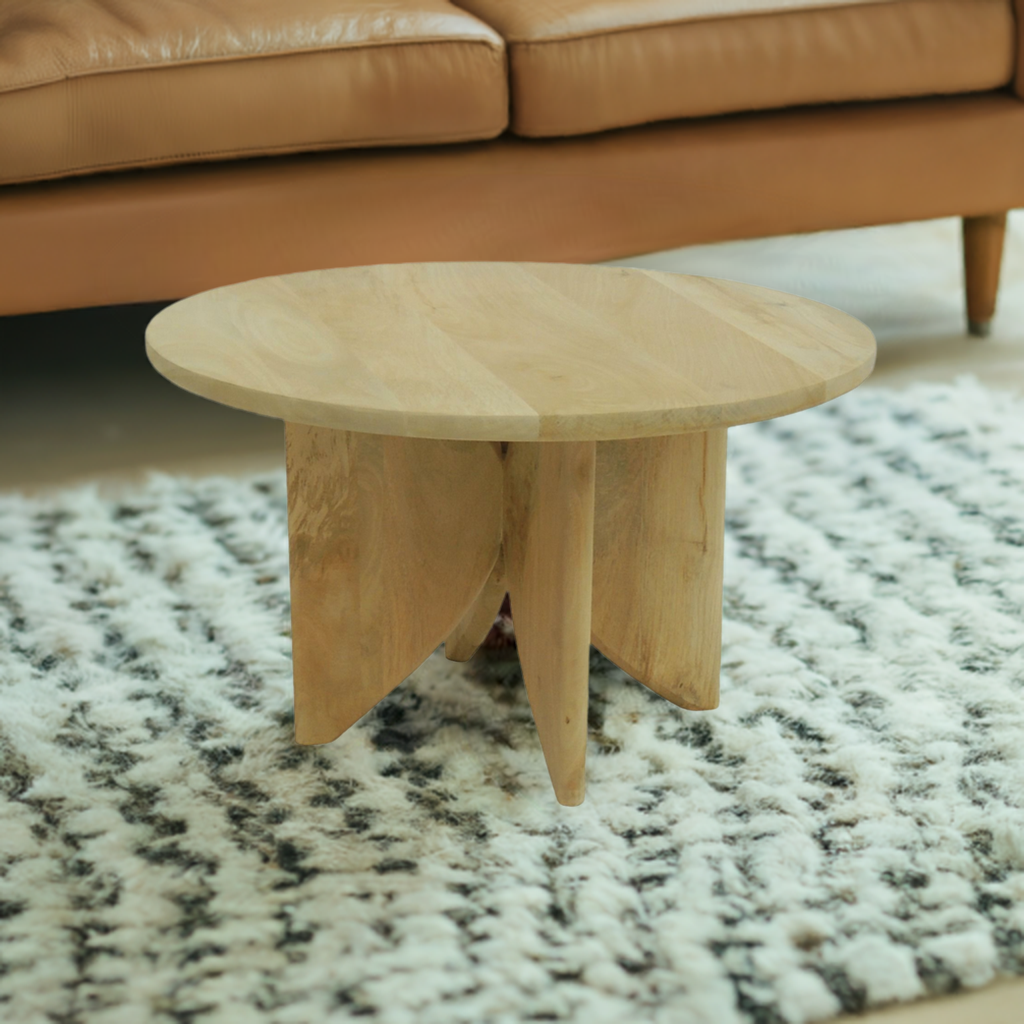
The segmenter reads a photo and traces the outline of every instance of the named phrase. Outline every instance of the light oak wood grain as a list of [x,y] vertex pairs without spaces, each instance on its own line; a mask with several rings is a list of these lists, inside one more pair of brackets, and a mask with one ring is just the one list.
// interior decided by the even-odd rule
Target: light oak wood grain
[[569,806],[581,803],[584,798],[592,592],[595,454],[593,441],[556,444],[510,444],[506,457],[505,566],[522,671],[545,759],[558,801]]
[[557,799],[568,805],[583,801],[590,638],[643,683],[686,708],[715,707],[719,671],[725,434],[731,424],[782,415],[828,400],[859,384],[874,366],[875,342],[865,325],[830,307],[770,290],[716,280],[629,269],[522,263],[435,263],[327,270],[232,285],[179,302],[160,313],[147,329],[147,350],[154,365],[174,382],[209,398],[286,420],[297,739],[312,743],[331,740],[376,704],[443,640],[450,658],[467,659],[486,634],[508,588],[525,683]]
[[721,636],[726,430],[719,430],[661,438],[599,443],[597,447],[594,548],[592,637],[595,646],[635,678],[680,707],[707,710],[718,706]]
[[480,594],[445,641],[445,655],[449,660],[463,662],[470,659],[483,642],[494,623],[507,592],[503,556],[500,552],[498,558]]
[[296,739],[302,743],[323,743],[334,739],[389,693],[449,635],[478,595],[498,556],[502,525],[502,465],[492,444],[394,438],[288,424],[286,432]]
[[875,347],[871,332],[854,318],[816,302],[757,287],[652,271],[570,265],[513,263],[440,263],[393,265],[327,270],[252,281],[193,296],[162,311],[147,329],[147,350],[157,369],[182,387],[221,402],[293,422],[398,436],[476,440],[599,440],[657,436],[714,428],[786,414],[830,399],[862,382],[874,365]]

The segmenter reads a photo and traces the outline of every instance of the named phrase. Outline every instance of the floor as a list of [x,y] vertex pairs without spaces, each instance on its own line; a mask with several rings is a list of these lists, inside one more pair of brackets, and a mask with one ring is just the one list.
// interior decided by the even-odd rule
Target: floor
[[[0,490],[40,491],[78,481],[96,481],[104,488],[119,489],[150,471],[197,474],[236,473],[274,468],[284,464],[280,423],[212,404],[184,393],[163,380],[147,364],[142,345],[145,324],[161,305],[0,319]],[[992,336],[982,342],[965,337],[958,221],[947,220],[697,247],[618,261],[616,265],[629,265],[743,280],[809,296],[847,310],[868,323],[880,341],[877,369],[866,386],[901,386],[916,380],[949,380],[970,372],[991,385],[1024,393],[1024,210],[1011,215],[999,307]],[[857,1019],[867,1024],[1024,1024],[1024,978],[998,982],[978,991],[876,1012]]]

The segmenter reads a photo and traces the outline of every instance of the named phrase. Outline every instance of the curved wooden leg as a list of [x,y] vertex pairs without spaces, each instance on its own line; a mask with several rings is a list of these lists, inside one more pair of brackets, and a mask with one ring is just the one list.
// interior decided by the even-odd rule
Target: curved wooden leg
[[479,593],[496,560],[501,544],[503,488],[501,454],[492,444],[398,438],[287,424],[286,433],[296,739],[301,743],[325,743],[337,737],[391,691],[450,634]]
[[971,335],[979,337],[987,336],[990,332],[992,319],[995,313],[1007,217],[1006,213],[963,218],[963,239],[968,330]]
[[468,658],[489,629],[507,589],[511,595],[524,680],[556,796],[562,804],[579,804],[584,796],[590,640],[643,683],[684,708],[717,707],[720,651],[726,431],[722,430],[664,438],[602,443],[512,443],[504,460],[494,444],[385,437],[288,424],[287,438],[296,736],[303,743],[329,742],[356,721],[406,677],[445,638],[449,658]]
[[559,802],[568,805],[580,804],[584,798],[592,589],[595,443],[511,443],[506,454],[505,565],[524,680],[551,779]]
[[480,594],[452,632],[445,641],[445,655],[450,660],[460,662],[468,661],[486,638],[495,621],[507,592],[502,556],[500,554]]
[[594,567],[593,642],[600,650],[639,681],[677,705],[692,710],[718,707],[721,641],[726,429],[667,437],[600,443],[597,447],[596,514],[594,533]]

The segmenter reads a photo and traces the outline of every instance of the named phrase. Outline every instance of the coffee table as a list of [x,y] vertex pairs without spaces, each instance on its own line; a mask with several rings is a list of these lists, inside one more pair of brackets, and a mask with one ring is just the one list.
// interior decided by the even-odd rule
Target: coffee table
[[761,288],[718,280],[630,269],[531,263],[435,263],[327,270],[251,281],[202,293],[163,310],[147,329],[147,350],[154,367],[175,383],[209,399],[285,420],[296,740],[311,745],[334,740],[400,683],[443,641],[449,659],[468,660],[509,592],[524,681],[557,800],[571,806],[584,798],[590,642],[640,682],[684,709],[717,707],[720,665],[726,431],[732,425],[788,414],[829,400],[863,382],[875,363],[875,338],[861,322],[826,305]]

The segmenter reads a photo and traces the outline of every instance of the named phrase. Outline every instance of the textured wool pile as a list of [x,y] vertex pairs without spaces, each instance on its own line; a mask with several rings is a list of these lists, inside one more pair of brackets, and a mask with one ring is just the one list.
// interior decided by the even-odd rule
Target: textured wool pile
[[438,653],[338,742],[310,749],[292,742],[284,480],[156,479],[116,502],[85,488],[42,498],[0,496],[0,1019],[13,1022],[286,1024],[371,1018],[385,1024],[517,1024],[522,1021],[794,1024],[1024,973],[1024,405],[967,381],[898,393],[865,389],[825,407],[730,433],[722,705],[712,713],[675,709],[594,655],[587,802],[576,809],[555,804],[516,662],[479,660],[455,666]]

